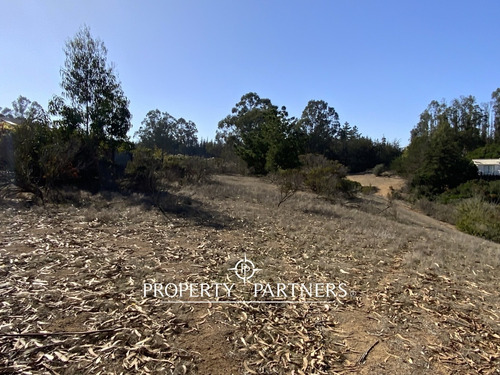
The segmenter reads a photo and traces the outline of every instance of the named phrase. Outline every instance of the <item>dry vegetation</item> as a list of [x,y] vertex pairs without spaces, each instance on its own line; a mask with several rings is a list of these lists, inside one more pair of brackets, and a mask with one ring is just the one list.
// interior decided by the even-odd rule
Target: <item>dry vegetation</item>
[[[308,193],[298,192],[277,209],[281,194],[276,187],[257,178],[220,176],[204,186],[185,188],[163,198],[163,214],[142,196],[88,195],[80,205],[63,205],[26,208],[21,201],[4,200],[0,209],[0,266],[2,303],[0,307],[0,368],[2,373],[105,374],[135,373],[152,374],[456,374],[500,374],[500,302],[499,291],[500,246],[459,232],[443,224],[393,203],[389,210],[387,201],[374,195],[353,202],[333,205]],[[343,280],[355,294],[331,304],[280,304],[274,305],[222,304],[168,304],[163,298],[142,298],[142,282],[161,281],[223,282],[235,277],[228,271],[245,253],[261,270],[252,281],[318,282]]]

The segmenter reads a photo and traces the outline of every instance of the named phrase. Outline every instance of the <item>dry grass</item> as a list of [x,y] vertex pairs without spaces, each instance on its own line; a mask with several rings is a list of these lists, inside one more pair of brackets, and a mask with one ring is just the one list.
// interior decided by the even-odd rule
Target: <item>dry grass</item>
[[[3,207],[0,219],[0,250],[3,304],[0,310],[0,333],[118,329],[88,335],[33,337],[1,337],[0,364],[8,372],[60,373],[247,374],[308,374],[361,373],[408,374],[497,373],[500,366],[500,304],[499,291],[500,246],[459,232],[446,225],[395,203],[388,210],[388,201],[375,196],[334,204],[301,191],[277,208],[280,197],[278,188],[258,178],[216,175],[212,184],[185,188],[164,199],[181,207],[160,212],[143,197],[96,196],[87,206],[9,207]],[[265,305],[169,305],[160,298],[142,298],[142,282],[156,280],[224,282],[232,276],[228,271],[245,253],[260,269],[255,281],[317,282],[341,279],[354,294],[335,304]],[[360,364],[358,360],[377,341],[379,342]]]

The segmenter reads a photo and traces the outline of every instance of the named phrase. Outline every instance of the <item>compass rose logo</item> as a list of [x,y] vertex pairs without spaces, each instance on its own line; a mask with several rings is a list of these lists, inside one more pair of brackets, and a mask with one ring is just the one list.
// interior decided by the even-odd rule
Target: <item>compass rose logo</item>
[[256,268],[254,264],[251,260],[247,259],[246,254],[245,254],[243,259],[239,260],[234,267],[229,269],[230,271],[234,271],[237,277],[243,280],[244,284],[245,283],[251,278],[254,276],[255,272],[262,270],[257,268]]

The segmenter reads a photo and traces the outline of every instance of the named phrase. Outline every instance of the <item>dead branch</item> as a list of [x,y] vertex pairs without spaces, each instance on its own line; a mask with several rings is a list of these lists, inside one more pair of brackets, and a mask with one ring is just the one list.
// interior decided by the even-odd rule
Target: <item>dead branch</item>
[[125,328],[114,328],[112,329],[106,329],[86,331],[64,332],[44,332],[22,333],[14,333],[0,334],[0,337],[33,337],[54,336],[62,336],[79,335],[83,335],[99,333],[106,332],[112,332],[123,329]]
[[367,357],[370,352],[379,342],[379,340],[376,341],[376,342],[369,347],[367,351],[364,352],[361,356],[358,361],[358,363],[361,363],[365,361]]

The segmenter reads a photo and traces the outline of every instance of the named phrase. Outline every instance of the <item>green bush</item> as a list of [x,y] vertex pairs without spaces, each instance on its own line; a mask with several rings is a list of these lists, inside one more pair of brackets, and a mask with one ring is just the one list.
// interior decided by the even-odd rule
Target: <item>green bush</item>
[[315,193],[329,198],[333,198],[338,195],[341,194],[351,197],[361,190],[361,184],[346,179],[347,171],[346,167],[336,161],[329,160],[325,157],[321,155],[306,154],[299,157],[303,166],[301,170],[304,176],[304,184]]
[[386,168],[384,164],[378,164],[372,169],[372,173],[376,176],[381,176],[382,173],[386,171]]
[[497,204],[500,204],[500,180],[493,181],[477,180],[470,180],[449,191],[442,194],[439,198],[440,201],[447,203],[455,200],[471,198],[476,196],[480,197],[489,202]]
[[126,178],[123,183],[124,187],[129,190],[150,194],[158,193],[162,177],[161,172],[162,171],[161,152],[141,147],[136,149],[132,153],[132,160],[128,162],[125,171]]
[[164,156],[159,149],[153,150],[148,148],[140,147],[132,152],[132,160],[128,162],[125,172],[126,178],[123,183],[123,187],[129,190],[136,191],[148,194],[156,193],[167,188],[168,185],[198,184],[207,182],[212,174],[215,167],[216,160],[193,156],[177,155],[170,155]]
[[469,234],[482,237],[496,242],[500,242],[500,207],[496,205],[486,202],[481,197],[475,197],[462,201],[458,206],[458,212],[456,226],[462,231]]

